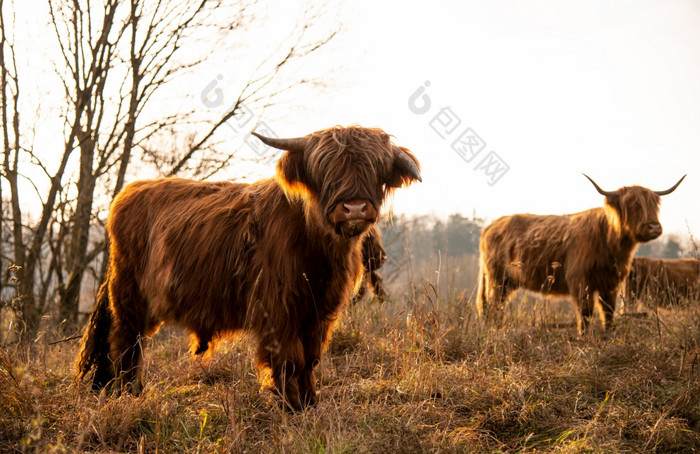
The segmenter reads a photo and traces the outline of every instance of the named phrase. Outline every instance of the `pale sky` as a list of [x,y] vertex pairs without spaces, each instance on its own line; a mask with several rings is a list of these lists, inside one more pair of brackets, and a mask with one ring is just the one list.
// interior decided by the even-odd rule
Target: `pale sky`
[[[423,183],[395,195],[395,212],[476,214],[490,219],[518,212],[557,214],[577,211],[602,205],[603,199],[580,173],[585,172],[607,190],[635,184],[659,190],[671,187],[685,172],[689,175],[676,192],[663,198],[661,216],[666,231],[687,234],[686,222],[696,237],[700,231],[700,97],[700,3],[688,1],[551,1],[529,2],[499,1],[422,3],[352,2],[357,15],[347,24],[353,37],[348,42],[366,51],[348,78],[352,82],[341,93],[329,94],[325,112],[309,122],[314,127],[329,123],[377,125],[395,136],[397,142],[412,149],[423,163]],[[469,127],[486,143],[486,147],[468,164],[452,148],[453,141]],[[493,186],[485,172],[474,167],[492,150],[510,167]],[[445,106],[462,122],[443,140],[430,123]],[[424,115],[410,111],[407,98],[427,81],[431,107]]]
[[[635,184],[659,190],[671,187],[685,172],[689,175],[676,192],[662,199],[661,221],[666,231],[687,235],[688,225],[695,236],[700,235],[700,90],[700,3],[692,1],[568,1],[518,1],[514,0],[418,2],[356,0],[338,7],[328,2],[329,20],[341,22],[344,30],[333,45],[333,53],[310,63],[305,69],[323,78],[330,65],[329,88],[291,98],[287,104],[271,109],[266,120],[277,134],[295,136],[339,124],[380,127],[395,137],[395,142],[412,150],[422,163],[423,183],[397,192],[393,204],[394,213],[447,215],[456,212],[493,219],[511,213],[564,214],[602,205],[603,199],[580,173],[585,172],[606,189]],[[200,82],[189,84],[190,96],[197,97],[218,74],[235,75],[238,61],[226,61],[201,74]],[[459,138],[471,144],[471,154],[462,158],[452,147]],[[289,10],[270,10],[271,20],[287,20]],[[429,103],[419,96],[410,109],[409,98],[422,86]],[[260,173],[271,175],[271,165]],[[482,146],[473,146],[476,135]]]

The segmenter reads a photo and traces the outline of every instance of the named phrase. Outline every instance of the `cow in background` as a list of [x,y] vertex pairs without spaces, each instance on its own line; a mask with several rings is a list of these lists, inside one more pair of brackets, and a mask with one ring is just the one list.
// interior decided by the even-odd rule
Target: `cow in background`
[[369,230],[363,241],[362,250],[362,262],[364,270],[362,281],[356,295],[353,298],[353,303],[359,302],[366,294],[369,288],[380,302],[384,302],[386,295],[382,279],[378,271],[385,263],[387,256],[381,240],[381,233],[379,227],[374,224]]
[[262,142],[286,152],[277,163],[276,177],[249,184],[200,182],[182,179],[145,180],[130,184],[114,199],[107,224],[110,241],[110,260],[107,273],[83,337],[77,366],[79,379],[92,372],[93,388],[101,388],[112,383],[138,394],[141,385],[143,339],[152,336],[163,323],[175,323],[191,332],[193,353],[200,354],[208,350],[216,338],[240,331],[249,332],[257,344],[256,362],[262,373],[272,377],[272,389],[282,396],[288,408],[297,410],[316,401],[316,387],[313,371],[328,343],[331,330],[362,276],[362,241],[378,217],[383,201],[395,189],[421,180],[418,162],[409,150],[392,144],[389,135],[379,129],[335,127],[295,139],[268,138],[254,133]]
[[596,302],[601,303],[603,324],[606,330],[612,327],[614,309],[620,285],[628,273],[629,264],[638,244],[650,241],[658,237],[663,231],[658,219],[660,197],[674,191],[683,180],[684,176],[674,186],[664,191],[654,191],[638,186],[623,187],[615,191],[604,191],[590,177],[586,176],[605,199],[604,206],[573,214],[544,216],[528,214],[520,214],[499,218],[483,230],[480,239],[480,264],[476,304],[478,314],[492,320],[500,319],[507,297],[515,290],[521,288],[540,293],[572,297],[577,307],[577,324],[580,335],[586,331]]
[[639,299],[653,301],[657,305],[663,306],[680,304],[685,301],[697,301],[700,296],[700,260],[695,258],[661,259],[646,257],[634,257],[624,287],[624,299],[627,304]]

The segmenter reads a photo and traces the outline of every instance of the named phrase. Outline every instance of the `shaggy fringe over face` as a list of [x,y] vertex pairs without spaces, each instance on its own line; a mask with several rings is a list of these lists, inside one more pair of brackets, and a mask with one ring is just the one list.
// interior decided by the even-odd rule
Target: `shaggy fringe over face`
[[659,209],[661,200],[659,196],[653,192],[643,187],[637,186],[619,188],[618,195],[605,197],[605,206],[611,208],[618,219],[617,224],[619,229],[622,233],[631,235],[640,242],[649,240],[644,239],[643,230],[649,223],[658,222]]
[[356,127],[335,127],[319,131],[307,136],[308,143],[303,153],[293,154],[277,165],[285,180],[284,189],[292,196],[310,196],[317,199],[324,217],[328,219],[336,204],[342,200],[362,199],[370,201],[377,211],[385,198],[395,189],[412,183],[415,179],[399,170],[395,165],[395,150],[401,150],[420,168],[418,161],[408,149],[391,144],[390,136],[380,129]]

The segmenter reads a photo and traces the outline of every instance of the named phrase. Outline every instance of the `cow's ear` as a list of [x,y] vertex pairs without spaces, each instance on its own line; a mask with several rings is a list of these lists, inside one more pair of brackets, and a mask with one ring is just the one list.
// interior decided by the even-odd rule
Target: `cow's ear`
[[614,209],[622,219],[623,216],[622,207],[619,194],[608,194],[605,199],[605,203]]
[[281,157],[277,164],[277,168],[278,178],[279,176],[287,189],[294,191],[295,189],[300,190],[308,190],[308,180],[306,176],[304,161],[304,153],[299,151],[289,151]]
[[402,147],[392,146],[394,157],[394,162],[389,176],[386,185],[391,188],[396,188],[410,184],[416,181],[423,181],[420,172],[420,167],[418,161],[408,149]]

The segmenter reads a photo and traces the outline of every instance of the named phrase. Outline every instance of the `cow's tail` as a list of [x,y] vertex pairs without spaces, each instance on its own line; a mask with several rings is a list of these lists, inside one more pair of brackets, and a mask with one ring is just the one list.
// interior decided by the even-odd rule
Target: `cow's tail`
[[484,258],[484,254],[480,254],[479,263],[479,267],[477,284],[476,305],[477,316],[481,319],[483,319],[486,311],[488,311],[488,280],[486,266]]
[[114,370],[109,355],[110,346],[109,337],[112,323],[111,312],[109,305],[109,276],[99,289],[96,302],[81,341],[81,349],[77,363],[77,379],[81,380],[94,369],[92,380],[94,389],[101,389],[114,379]]

